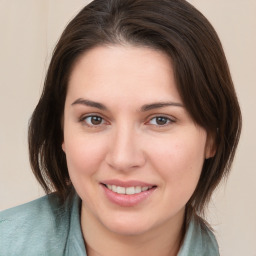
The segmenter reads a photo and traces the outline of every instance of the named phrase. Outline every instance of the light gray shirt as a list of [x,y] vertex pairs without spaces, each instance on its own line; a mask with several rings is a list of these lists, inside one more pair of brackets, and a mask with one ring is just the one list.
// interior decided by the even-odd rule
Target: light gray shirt
[[[80,225],[80,208],[81,200],[76,194],[68,198],[64,204],[60,203],[58,197],[54,194],[37,199],[38,200],[0,212],[0,256],[80,256],[86,256],[86,251]],[[212,232],[204,225],[192,220],[187,230],[183,244],[177,256],[219,256],[218,246],[215,238]]]

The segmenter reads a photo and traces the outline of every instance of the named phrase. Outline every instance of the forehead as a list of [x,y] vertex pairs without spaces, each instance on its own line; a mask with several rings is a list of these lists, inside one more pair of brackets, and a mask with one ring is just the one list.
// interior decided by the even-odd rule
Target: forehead
[[126,97],[133,96],[141,96],[145,99],[154,95],[157,100],[171,100],[158,98],[171,97],[180,100],[175,81],[172,66],[171,60],[168,55],[161,51],[145,47],[124,46],[116,45],[102,46],[96,47],[84,53],[75,64],[71,73],[68,88],[68,93],[67,97],[86,97],[93,97],[101,98],[101,95],[105,100],[108,95],[113,99],[122,96]]

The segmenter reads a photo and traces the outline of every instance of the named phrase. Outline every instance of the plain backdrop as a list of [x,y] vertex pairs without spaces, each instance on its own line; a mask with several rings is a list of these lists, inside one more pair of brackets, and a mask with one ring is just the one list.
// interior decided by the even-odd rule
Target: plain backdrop
[[[79,0],[0,0],[0,153],[0,210],[30,201],[44,194],[32,175],[29,164],[27,145],[27,129],[29,119],[41,93],[45,73],[50,59],[51,53],[62,31],[67,24],[81,8],[90,1]],[[256,91],[256,4],[256,0],[190,0],[210,21],[217,31],[223,44],[229,64],[243,113],[243,128],[242,135],[231,174],[227,182],[222,184],[216,192],[209,207],[208,218],[214,228],[220,247],[222,256],[256,256],[256,148],[256,114],[256,105],[255,101]]]

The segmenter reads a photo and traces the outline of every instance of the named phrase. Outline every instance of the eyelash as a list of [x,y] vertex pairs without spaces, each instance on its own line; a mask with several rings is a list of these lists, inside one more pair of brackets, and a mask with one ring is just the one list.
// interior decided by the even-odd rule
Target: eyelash
[[[81,118],[80,117],[80,122],[86,123],[85,124],[86,125],[90,127],[100,127],[98,126],[102,125],[102,121],[104,121],[104,118],[100,116],[95,114],[96,115],[91,115],[85,116]],[[96,118],[101,119],[101,123],[97,125],[91,123],[90,125],[88,122],[85,122],[87,121],[85,120],[90,118]]]
[[[172,119],[169,117],[163,116],[161,115],[157,115],[159,116],[155,116],[148,121],[147,123],[151,125],[153,125],[159,127],[164,127],[169,125],[170,124],[175,122],[176,121]],[[167,122],[163,124],[157,124],[157,118],[159,122],[160,121],[164,119]],[[155,119],[156,120],[154,124],[150,124],[151,121]]]
[[[96,115],[90,115],[82,117],[79,121],[85,123],[86,126],[94,128],[100,127],[102,125],[107,124],[107,121],[103,120],[105,119],[99,115],[94,114]],[[145,124],[153,125],[153,126],[161,128],[169,125],[175,122],[175,120],[169,117],[167,117],[163,115],[158,115],[149,119]],[[101,120],[102,121],[98,124],[92,124],[92,118],[96,118]],[[164,120],[167,122],[163,124],[157,124],[157,119],[159,119],[158,121],[165,119]],[[86,120],[88,119],[91,118],[90,125]],[[156,120],[153,124],[151,123],[150,122],[155,119]]]

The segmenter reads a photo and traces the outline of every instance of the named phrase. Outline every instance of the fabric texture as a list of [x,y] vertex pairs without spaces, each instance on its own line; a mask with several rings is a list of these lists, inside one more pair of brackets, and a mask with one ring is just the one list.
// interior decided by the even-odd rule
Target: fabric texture
[[[86,256],[86,251],[80,225],[80,214],[81,200],[76,194],[66,200],[63,206],[59,201],[55,193],[38,199],[29,203],[0,212],[0,256],[61,256]],[[195,221],[191,221],[188,228],[184,241],[178,256],[219,256],[217,241],[211,231],[205,226]]]

